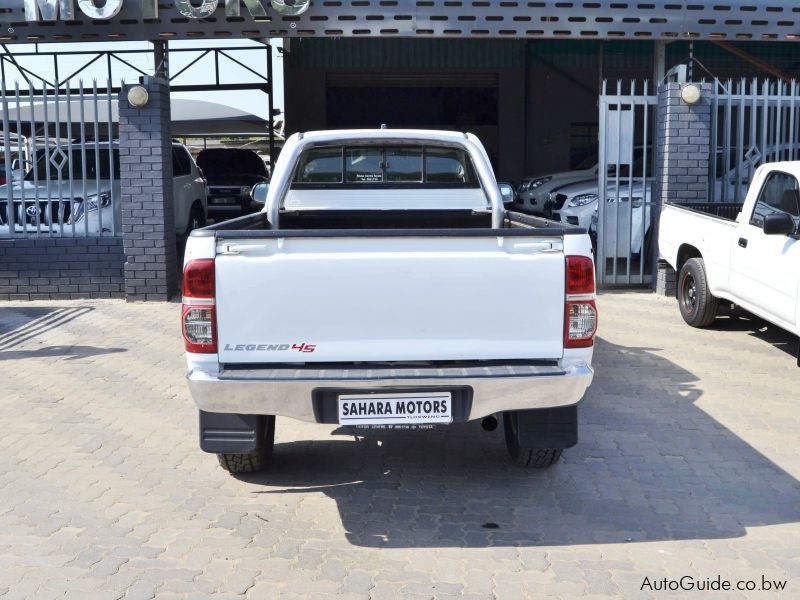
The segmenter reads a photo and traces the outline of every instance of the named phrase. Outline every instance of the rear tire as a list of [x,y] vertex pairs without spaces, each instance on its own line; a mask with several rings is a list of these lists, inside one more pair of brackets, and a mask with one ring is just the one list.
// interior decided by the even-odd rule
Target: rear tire
[[516,420],[518,415],[513,411],[503,413],[505,439],[508,453],[512,463],[519,467],[526,468],[547,468],[558,462],[563,450],[559,448],[527,448],[520,446]]
[[273,455],[275,427],[275,416],[270,415],[261,417],[265,420],[263,429],[264,433],[257,450],[253,452],[240,454],[222,453],[218,453],[217,457],[220,464],[225,470],[232,474],[242,474],[258,472],[266,468],[269,464]]
[[705,328],[712,324],[717,316],[718,308],[718,299],[710,293],[703,258],[690,258],[682,267],[678,278],[677,297],[680,311],[683,318],[688,325],[698,328]]

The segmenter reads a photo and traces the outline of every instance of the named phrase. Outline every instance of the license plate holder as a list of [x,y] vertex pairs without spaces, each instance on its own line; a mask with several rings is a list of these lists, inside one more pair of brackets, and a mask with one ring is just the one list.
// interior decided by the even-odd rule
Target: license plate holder
[[357,394],[355,393],[341,394],[337,398],[338,420],[339,425],[363,426],[378,425],[420,425],[452,423],[453,419],[452,402],[452,393],[448,391],[426,391],[422,392],[368,393]]

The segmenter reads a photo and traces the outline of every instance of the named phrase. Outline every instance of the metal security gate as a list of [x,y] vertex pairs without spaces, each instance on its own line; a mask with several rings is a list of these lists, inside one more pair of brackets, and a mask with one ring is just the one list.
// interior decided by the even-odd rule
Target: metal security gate
[[742,80],[736,81],[715,81],[712,103],[712,130],[710,171],[708,196],[710,202],[743,203],[755,169],[762,163],[800,159],[800,86],[796,81],[754,80]]
[[652,206],[656,197],[653,193],[654,173],[654,151],[657,98],[649,83],[632,81],[628,83],[617,82],[614,91],[610,93],[604,81],[599,103],[599,156],[596,213],[590,232],[596,240],[596,259],[598,282],[602,285],[642,285],[652,282],[652,243],[653,219],[656,213]]
[[83,83],[55,86],[43,80],[29,80],[22,86],[18,83],[11,89],[0,82],[0,108],[2,112],[2,156],[0,160],[0,238],[117,236],[121,231],[119,152],[114,137],[117,110],[110,80],[100,92],[96,81],[87,87]]

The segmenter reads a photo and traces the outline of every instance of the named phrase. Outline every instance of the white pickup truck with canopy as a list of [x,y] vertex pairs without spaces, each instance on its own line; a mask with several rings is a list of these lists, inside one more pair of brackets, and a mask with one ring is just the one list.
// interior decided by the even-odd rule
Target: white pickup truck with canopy
[[508,450],[517,465],[547,467],[577,441],[577,407],[592,379],[591,359],[597,320],[594,271],[587,231],[507,211],[484,147],[474,135],[451,132],[380,129],[295,134],[285,143],[270,184],[255,186],[254,199],[266,202],[263,212],[192,232],[185,254],[182,325],[187,354],[189,388],[200,410],[200,448],[218,455],[222,466],[232,472],[254,471],[277,459],[271,455],[276,416],[341,426],[412,429],[476,420],[491,430],[503,419]]

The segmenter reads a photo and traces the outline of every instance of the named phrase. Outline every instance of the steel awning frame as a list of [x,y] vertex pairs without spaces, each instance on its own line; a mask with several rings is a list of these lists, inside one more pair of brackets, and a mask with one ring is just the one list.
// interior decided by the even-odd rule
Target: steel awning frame
[[223,1],[208,19],[187,19],[176,10],[173,0],[162,2],[158,19],[143,19],[140,2],[125,0],[120,14],[108,21],[91,20],[76,10],[75,20],[68,23],[28,23],[25,19],[22,0],[0,0],[0,43],[176,39],[194,39],[294,37],[478,37],[521,38],[705,40],[748,41],[795,41],[800,39],[800,9],[792,3],[769,0],[718,0],[713,3],[691,2],[684,0],[651,0],[647,2],[606,0],[584,1],[544,0],[533,2],[477,2],[441,0],[426,1],[398,0],[390,4],[376,0],[348,3],[315,1],[304,15],[292,17],[279,15],[263,0],[267,16],[254,19],[242,4],[241,17],[226,17]]

